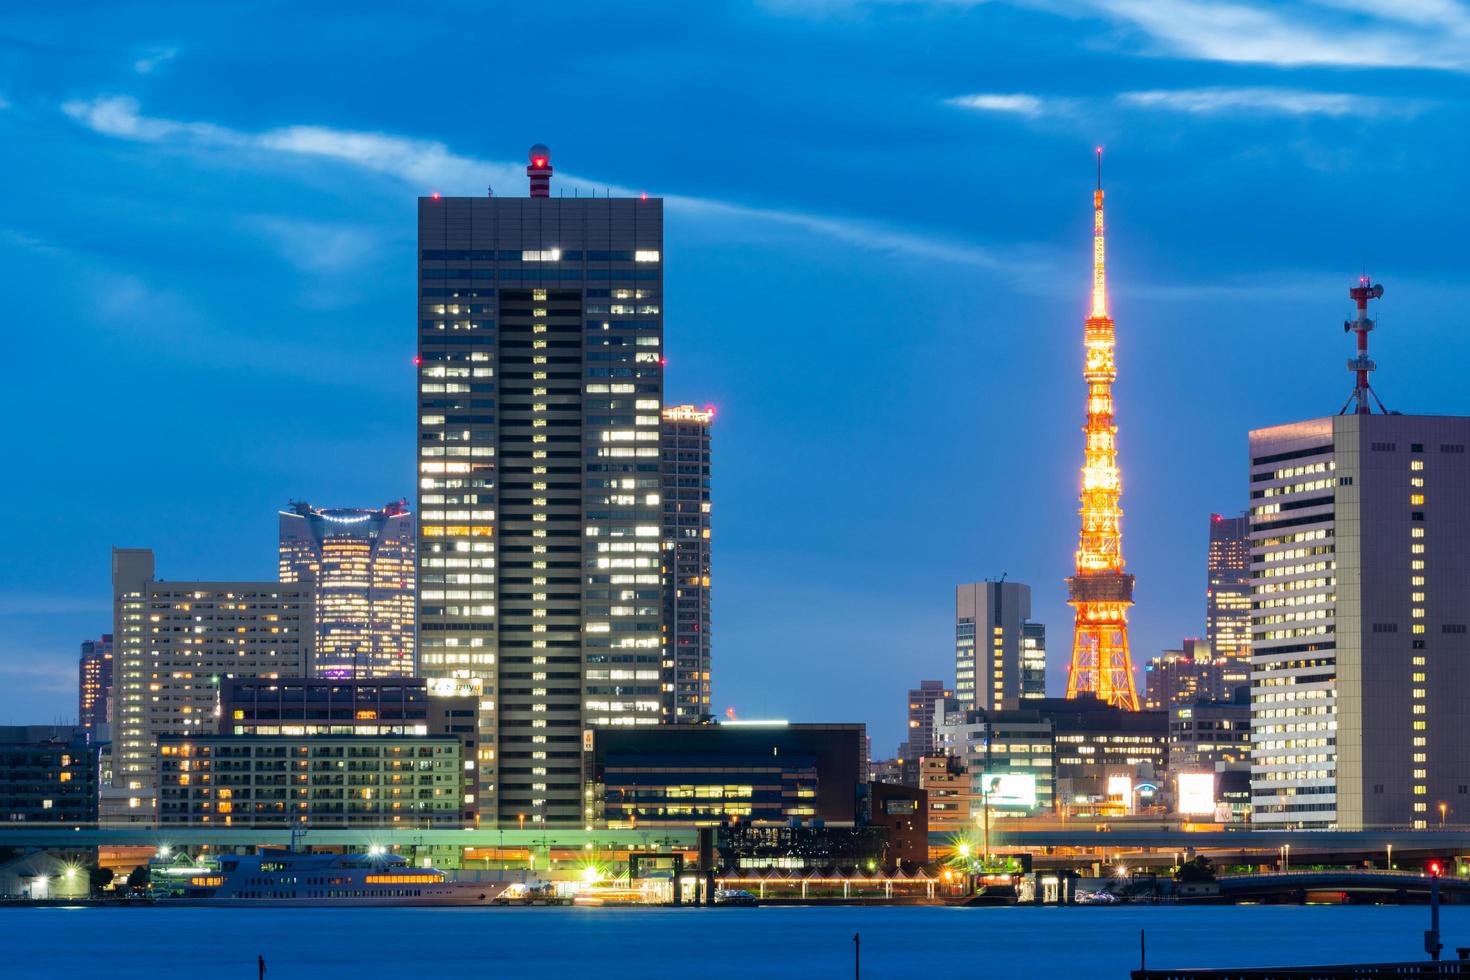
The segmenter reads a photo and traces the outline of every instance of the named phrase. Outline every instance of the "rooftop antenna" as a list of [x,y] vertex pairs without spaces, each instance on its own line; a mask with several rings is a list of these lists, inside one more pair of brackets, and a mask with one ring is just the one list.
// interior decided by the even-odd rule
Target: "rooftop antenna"
[[549,197],[550,181],[553,170],[550,161],[550,150],[543,144],[534,144],[528,152],[529,162],[526,172],[530,181],[530,197]]
[[1102,189],[1101,178],[1101,163],[1103,148],[1099,145],[1096,149],[1097,173],[1097,187],[1096,189],[1100,191]]
[[1365,272],[1359,279],[1357,285],[1350,287],[1349,294],[1356,304],[1356,318],[1344,322],[1343,329],[1356,333],[1356,357],[1347,361],[1347,369],[1354,373],[1356,381],[1354,390],[1338,415],[1348,414],[1351,406],[1354,414],[1363,415],[1372,414],[1372,404],[1376,403],[1381,414],[1389,414],[1369,382],[1369,376],[1376,368],[1376,364],[1368,355],[1368,333],[1374,329],[1375,321],[1367,316],[1367,306],[1369,299],[1380,299],[1385,291],[1382,285],[1373,283]]
[[493,198],[494,194],[493,185],[487,185],[487,197]]

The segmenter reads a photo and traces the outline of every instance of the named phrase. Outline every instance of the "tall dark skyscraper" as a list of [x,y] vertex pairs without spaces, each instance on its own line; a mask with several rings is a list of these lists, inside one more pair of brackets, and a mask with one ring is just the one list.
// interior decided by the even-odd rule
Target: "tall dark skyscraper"
[[714,411],[684,404],[663,410],[662,442],[664,527],[666,586],[664,598],[667,653],[664,665],[664,720],[673,723],[695,722],[711,713],[711,479],[710,432]]
[[279,513],[279,576],[281,583],[315,583],[316,637],[312,675],[342,678],[408,677],[414,675],[415,605],[415,521],[403,501],[374,509],[349,508],[321,509],[304,502],[293,502],[291,510]]
[[1250,560],[1249,517],[1246,513],[1230,519],[1213,513],[1210,519],[1207,571],[1206,637],[1216,657],[1226,694],[1232,687],[1250,685]]
[[79,662],[78,708],[78,726],[86,730],[89,737],[95,740],[100,726],[110,723],[113,676],[113,634],[104,634],[97,640],[82,641]]
[[419,198],[418,432],[420,602],[420,670],[428,677],[456,678],[479,691],[481,813],[485,823],[573,826],[586,824],[582,774],[583,734],[598,725],[654,725],[662,718],[663,627],[661,415],[663,404],[663,202],[656,198],[552,197],[550,151],[538,145],[530,152],[530,198]]

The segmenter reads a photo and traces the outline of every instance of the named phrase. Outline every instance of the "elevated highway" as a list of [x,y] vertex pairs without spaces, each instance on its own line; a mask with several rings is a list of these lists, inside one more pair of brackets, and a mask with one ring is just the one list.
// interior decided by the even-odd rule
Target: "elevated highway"
[[[1309,870],[1221,876],[1217,879],[1222,899],[1233,901],[1267,900],[1300,893],[1339,893],[1351,896],[1377,897],[1400,895],[1422,898],[1430,893],[1433,879],[1427,875],[1404,871],[1355,869],[1351,870]],[[1439,881],[1443,901],[1454,903],[1470,902],[1470,879],[1443,876]]]

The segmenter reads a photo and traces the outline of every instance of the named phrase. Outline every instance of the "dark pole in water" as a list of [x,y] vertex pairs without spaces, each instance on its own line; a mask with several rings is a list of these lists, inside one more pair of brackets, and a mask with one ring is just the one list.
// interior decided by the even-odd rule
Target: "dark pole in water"
[[855,980],[860,980],[860,933],[855,933],[853,939],[855,947]]
[[1430,908],[1431,912],[1431,927],[1425,934],[1425,949],[1431,956],[1434,961],[1439,961],[1442,947],[1440,940],[1439,918],[1440,904],[1440,876],[1438,868],[1432,862],[1430,871],[1431,879]]
[[258,976],[259,980],[264,980],[266,972],[266,964],[263,955],[258,955]]
[[1140,931],[1140,972],[1146,971],[1146,949],[1145,930],[1141,928]]

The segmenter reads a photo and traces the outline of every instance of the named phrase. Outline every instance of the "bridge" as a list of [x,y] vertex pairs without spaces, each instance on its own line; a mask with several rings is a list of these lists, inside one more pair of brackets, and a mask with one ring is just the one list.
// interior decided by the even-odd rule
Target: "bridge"
[[[1312,870],[1223,875],[1217,879],[1221,898],[1232,901],[1275,898],[1300,893],[1338,893],[1368,897],[1380,897],[1384,895],[1428,896],[1433,880],[1429,875],[1397,870],[1350,869],[1346,870]],[[1439,881],[1442,899],[1450,903],[1470,903],[1470,880],[1453,877],[1441,877]]]

